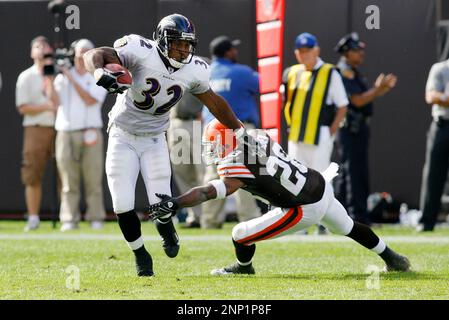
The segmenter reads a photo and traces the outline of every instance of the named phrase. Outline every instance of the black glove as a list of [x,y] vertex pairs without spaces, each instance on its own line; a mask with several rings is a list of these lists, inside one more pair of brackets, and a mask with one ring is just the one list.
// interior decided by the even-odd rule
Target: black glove
[[168,214],[172,216],[176,215],[176,211],[179,207],[179,204],[176,199],[165,194],[160,194],[156,193],[156,196],[162,199],[162,201],[158,203],[150,205],[148,209],[149,215],[149,217],[153,220],[157,219]]
[[117,83],[117,78],[121,75],[125,74],[125,72],[121,71],[116,72],[112,72],[104,68],[99,68],[94,71],[94,76],[97,81],[96,84],[105,88],[109,93],[114,94],[118,93],[121,94],[132,86],[129,84],[121,84]]

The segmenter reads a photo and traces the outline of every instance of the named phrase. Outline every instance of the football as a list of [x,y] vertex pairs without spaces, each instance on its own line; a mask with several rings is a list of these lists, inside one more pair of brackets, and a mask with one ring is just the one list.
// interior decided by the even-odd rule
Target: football
[[124,74],[117,77],[117,82],[120,84],[126,84],[131,85],[132,83],[132,76],[128,69],[118,64],[115,64],[111,63],[106,65],[103,67],[111,72],[117,72],[122,71],[125,73]]

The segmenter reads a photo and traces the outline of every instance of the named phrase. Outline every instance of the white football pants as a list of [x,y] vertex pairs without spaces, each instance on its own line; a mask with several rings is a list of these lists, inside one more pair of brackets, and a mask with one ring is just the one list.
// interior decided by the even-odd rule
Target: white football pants
[[109,133],[108,145],[106,159],[106,171],[108,184],[112,199],[114,212],[118,214],[133,210],[135,206],[135,190],[139,172],[141,173],[146,189],[148,198],[150,205],[161,201],[154,193],[166,194],[171,196],[171,169],[169,156],[165,133],[161,133],[153,136],[138,136],[125,132],[116,126],[112,126]]
[[275,208],[261,217],[237,224],[232,231],[232,236],[235,241],[244,245],[250,245],[258,241],[275,238],[300,231],[308,228],[312,225],[319,223],[323,225],[333,233],[343,235],[347,235],[352,229],[354,223],[338,200],[334,196],[332,185],[327,181],[322,199],[315,203],[301,206],[294,208]]

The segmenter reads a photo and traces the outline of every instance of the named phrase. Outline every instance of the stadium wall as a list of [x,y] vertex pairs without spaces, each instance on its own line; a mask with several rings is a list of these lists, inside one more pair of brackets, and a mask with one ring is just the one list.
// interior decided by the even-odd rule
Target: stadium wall
[[[335,0],[286,0],[283,62],[285,67],[295,63],[293,53],[293,40],[298,33],[306,31],[313,33],[319,38],[323,60],[335,63],[338,57],[332,50],[339,38],[344,34],[353,30],[358,31],[361,37],[367,43],[366,62],[363,69],[371,84],[379,72],[394,72],[399,78],[397,88],[376,102],[372,126],[370,153],[371,183],[372,191],[387,191],[400,201],[405,201],[415,208],[418,204],[422,168],[424,160],[426,132],[431,120],[429,107],[424,103],[424,87],[430,66],[436,61],[436,0],[369,0]],[[255,0],[92,0],[88,1],[70,1],[80,7],[80,30],[66,30],[67,44],[79,38],[90,38],[99,46],[111,46],[114,40],[126,34],[135,33],[151,38],[158,21],[161,17],[174,12],[185,14],[195,22],[199,36],[198,54],[208,56],[208,44],[215,36],[222,34],[241,39],[242,43],[239,50],[240,62],[256,68],[256,45]],[[0,217],[13,213],[21,214],[26,211],[23,188],[20,181],[20,171],[23,131],[21,125],[22,118],[15,109],[15,84],[18,74],[33,63],[29,57],[29,42],[34,37],[41,34],[53,38],[53,18],[47,9],[48,1],[1,1],[0,6],[0,28],[2,32],[0,68],[2,83],[0,93],[2,125],[0,131],[0,173]],[[56,210],[56,200],[54,189],[54,168],[50,167],[45,176],[42,209],[43,214]],[[366,6],[375,4],[380,8],[380,30],[366,30]],[[142,182],[139,178],[136,199],[136,208],[143,209],[146,205],[146,193]],[[115,98],[108,96],[103,109],[104,122]],[[105,201],[108,211],[112,211],[110,195],[104,178]]]

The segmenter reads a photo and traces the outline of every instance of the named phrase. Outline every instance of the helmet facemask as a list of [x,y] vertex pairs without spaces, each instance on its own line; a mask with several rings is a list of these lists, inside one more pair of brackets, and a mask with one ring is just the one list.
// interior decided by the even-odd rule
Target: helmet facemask
[[[176,30],[166,29],[162,31],[162,35],[158,37],[154,40],[158,43],[158,47],[163,56],[167,59],[172,67],[179,69],[186,64],[190,63],[193,57],[196,47],[197,41],[193,33],[180,33]],[[177,41],[183,41],[187,42],[188,46],[188,50],[183,50],[174,48]],[[177,51],[182,56],[187,56],[180,60],[170,57],[170,51]]]
[[217,164],[220,160],[224,158],[234,150],[236,146],[236,140],[232,129],[222,129],[218,130],[208,129],[203,139],[202,144],[204,148],[203,151],[203,157],[206,165]]

